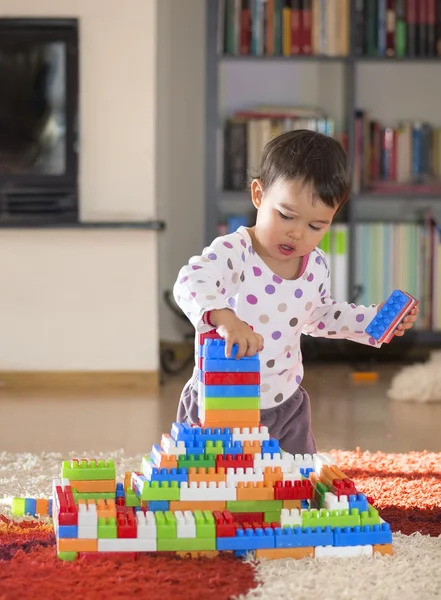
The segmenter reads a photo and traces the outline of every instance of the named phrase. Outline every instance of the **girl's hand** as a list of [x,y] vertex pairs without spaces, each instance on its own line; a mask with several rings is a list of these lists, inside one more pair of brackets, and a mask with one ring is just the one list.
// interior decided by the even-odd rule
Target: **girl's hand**
[[226,342],[226,357],[229,358],[231,357],[233,345],[237,343],[238,349],[235,358],[238,359],[244,356],[253,356],[263,349],[263,337],[259,334],[254,332],[246,323],[242,321],[230,309],[211,310],[210,319],[214,326],[215,325],[218,333]]
[[[406,330],[412,328],[414,323],[417,321],[419,312],[418,306],[415,306],[412,310],[396,328],[394,332],[394,336],[403,336]],[[377,314],[381,308],[384,305],[384,301],[379,306],[378,304]]]

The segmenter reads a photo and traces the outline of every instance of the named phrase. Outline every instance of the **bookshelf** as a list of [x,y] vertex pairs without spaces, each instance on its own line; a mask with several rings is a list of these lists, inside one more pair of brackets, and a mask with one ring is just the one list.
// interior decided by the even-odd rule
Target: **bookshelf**
[[[348,53],[344,56],[330,56],[326,54],[304,55],[245,55],[219,52],[219,22],[220,8],[224,0],[206,0],[206,154],[205,177],[206,192],[205,241],[208,245],[219,233],[218,223],[227,215],[253,214],[249,192],[245,190],[227,190],[223,188],[224,124],[233,111],[261,104],[299,105],[308,101],[297,96],[296,81],[299,88],[310,70],[314,70],[316,83],[315,97],[326,97],[330,104],[326,112],[334,117],[340,130],[345,129],[348,153],[355,170],[356,144],[355,115],[363,93],[363,69],[394,69],[394,76],[399,79],[399,70],[411,65],[413,70],[432,69],[433,81],[441,76],[441,56],[419,56],[418,48],[413,48],[414,56],[366,56],[361,53],[356,33],[359,0],[350,1]],[[423,186],[412,189],[392,187],[386,191],[363,188],[353,190],[349,202],[339,219],[347,224],[348,285],[346,299],[361,301],[360,283],[357,279],[357,251],[356,229],[359,225],[372,220],[371,209],[375,207],[376,220],[415,222],[422,210],[430,210],[441,217],[441,190]],[[410,344],[441,345],[441,329],[433,329],[423,325],[398,340],[397,345]],[[332,89],[334,98],[329,100],[326,93],[327,86]],[[249,0],[251,9],[254,1],[264,3],[268,0]],[[237,7],[239,0],[226,0]],[[431,33],[441,38],[441,32],[435,30]],[[249,87],[248,97],[243,91]],[[260,78],[262,86],[255,84]],[[430,3],[434,0],[421,0]],[[272,95],[267,90],[273,89]]]

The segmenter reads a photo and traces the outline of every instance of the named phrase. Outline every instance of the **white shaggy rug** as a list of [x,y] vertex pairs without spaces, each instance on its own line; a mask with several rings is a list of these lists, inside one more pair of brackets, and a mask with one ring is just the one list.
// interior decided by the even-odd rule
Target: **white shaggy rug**
[[[416,533],[407,537],[398,532],[394,536],[395,555],[391,557],[358,558],[350,559],[304,559],[300,561],[285,559],[272,561],[264,560],[255,563],[258,587],[239,599],[244,600],[429,600],[441,598],[441,537],[430,537]],[[71,453],[68,457],[53,453],[38,455],[1,453],[0,458],[0,513],[9,515],[12,496],[49,497],[52,478],[60,473],[61,460],[81,455],[81,453]],[[119,479],[123,478],[124,472],[139,468],[142,456],[126,457],[121,450],[111,453],[106,453],[105,458],[114,458]],[[96,458],[103,456],[97,453]]]

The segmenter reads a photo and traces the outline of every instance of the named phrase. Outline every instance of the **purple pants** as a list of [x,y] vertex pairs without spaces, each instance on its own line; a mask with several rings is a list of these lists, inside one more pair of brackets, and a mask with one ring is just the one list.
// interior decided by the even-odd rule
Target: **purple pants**
[[[261,424],[267,426],[271,436],[279,441],[280,447],[286,452],[293,454],[313,454],[317,452],[316,442],[311,427],[311,417],[310,398],[305,389],[300,386],[295,393],[279,406],[273,408],[261,410]],[[183,388],[177,411],[177,422],[182,423],[198,424],[198,381],[199,371],[195,369],[192,376]]]

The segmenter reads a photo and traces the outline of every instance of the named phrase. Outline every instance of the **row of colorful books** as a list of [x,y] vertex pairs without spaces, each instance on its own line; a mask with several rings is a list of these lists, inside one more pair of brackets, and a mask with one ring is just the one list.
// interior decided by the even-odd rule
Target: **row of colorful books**
[[262,55],[271,56],[314,55],[345,56],[349,55],[350,0],[219,0],[218,28],[218,50],[220,54],[239,55]]
[[394,127],[384,125],[377,120],[369,118],[367,111],[357,110],[355,116],[355,147],[354,160],[353,187],[355,194],[367,188],[379,191],[387,189],[387,183],[395,182],[411,186],[417,184],[429,186],[426,192],[441,192],[441,187],[437,182],[441,177],[441,128],[422,121],[401,121]]

